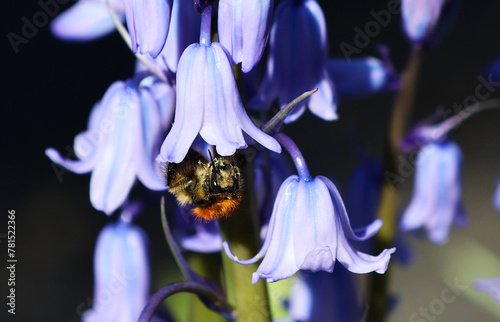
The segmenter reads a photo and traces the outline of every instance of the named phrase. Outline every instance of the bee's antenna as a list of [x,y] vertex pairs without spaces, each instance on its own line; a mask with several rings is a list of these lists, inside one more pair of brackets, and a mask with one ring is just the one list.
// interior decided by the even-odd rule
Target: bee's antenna
[[210,148],[208,151],[210,159],[211,162],[214,170],[218,172],[215,165],[212,154],[210,150]]

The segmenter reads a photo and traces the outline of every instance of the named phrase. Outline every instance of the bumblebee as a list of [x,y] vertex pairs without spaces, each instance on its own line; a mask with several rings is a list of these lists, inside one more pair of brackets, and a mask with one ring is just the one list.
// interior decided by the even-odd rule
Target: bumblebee
[[174,195],[181,206],[192,205],[192,214],[199,219],[203,219],[208,221],[220,218],[226,218],[233,214],[240,204],[242,199],[243,190],[242,185],[242,177],[240,171],[241,159],[237,153],[229,157],[217,156],[213,158],[211,153],[209,162],[199,153],[191,149],[181,163],[168,163],[166,171],[166,178],[169,191]]

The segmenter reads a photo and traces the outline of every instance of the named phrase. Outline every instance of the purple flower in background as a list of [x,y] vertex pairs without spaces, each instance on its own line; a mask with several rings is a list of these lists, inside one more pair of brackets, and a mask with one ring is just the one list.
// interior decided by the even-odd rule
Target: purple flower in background
[[401,11],[402,9],[403,28],[408,38],[414,43],[420,44],[428,40],[434,31],[440,17],[442,9],[446,1],[444,0],[402,0],[402,4]]
[[152,190],[163,190],[167,187],[161,178],[159,167],[154,159],[158,152],[160,143],[166,130],[166,125],[172,121],[161,119],[169,116],[169,110],[174,108],[167,103],[174,101],[170,97],[175,93],[165,84],[151,85],[151,88],[143,87],[136,87],[133,80],[126,82],[118,81],[111,85],[104,96],[101,102],[95,105],[90,115],[87,130],[75,137],[74,151],[79,160],[66,159],[53,148],[46,149],[46,155],[54,162],[77,174],[92,172],[90,184],[90,199],[93,206],[109,215],[115,210],[122,205],[135,181],[136,176],[145,186]]
[[223,244],[227,254],[231,259],[243,264],[254,262],[266,254],[257,271],[253,274],[252,283],[257,283],[259,279],[266,279],[269,283],[289,278],[299,270],[324,271],[332,272],[336,259],[352,272],[357,273],[366,273],[374,271],[381,274],[385,272],[390,258],[395,249],[387,249],[377,256],[372,256],[353,249],[348,239],[357,240],[364,240],[372,236],[378,231],[382,224],[380,220],[375,221],[365,228],[355,233],[352,229],[343,203],[339,193],[331,181],[321,176],[306,180],[293,174],[282,185],[277,195],[266,238],[261,251],[252,259],[245,261],[239,260],[232,255],[227,244]]
[[336,268],[332,275],[324,272],[309,272],[301,271],[294,283],[291,291],[289,317],[293,321],[329,321],[358,322],[363,321],[365,311],[362,306],[359,286],[356,282],[353,275],[348,272],[344,267],[341,266]]
[[165,44],[169,28],[171,8],[172,8],[172,0],[123,0],[124,4],[126,21],[131,40],[132,50],[134,53],[147,54],[154,58],[159,55]]
[[187,209],[182,207],[177,207],[175,219],[175,233],[183,249],[200,253],[209,253],[220,252],[222,248],[222,239],[217,220],[209,221],[202,221],[194,219]]
[[180,58],[184,50],[191,44],[195,42],[199,39],[200,23],[200,14],[194,9],[192,0],[173,0],[173,3],[169,30],[165,45],[162,51],[156,60],[160,62],[167,69],[174,73],[177,71],[177,66]]
[[462,155],[458,145],[450,141],[439,143],[427,143],[419,152],[416,162],[415,182],[413,196],[410,203],[402,215],[400,226],[403,231],[413,230],[421,227],[425,228],[431,241],[439,245],[446,242],[452,221],[463,227],[467,222],[461,201],[461,186],[460,175]]
[[[51,23],[50,27],[52,32],[55,36],[64,40],[75,41],[84,41],[93,40],[106,35],[112,32],[116,29],[110,13],[105,1],[85,0],[81,0],[57,16]],[[122,0],[109,0],[110,5],[115,11],[120,20],[124,20],[124,8]]]
[[494,208],[498,211],[500,211],[500,180],[499,178],[497,185],[497,187],[494,194],[493,200],[493,204]]
[[242,63],[242,71],[246,73],[251,70],[260,59],[266,45],[271,21],[273,5],[273,0],[267,0],[252,1],[244,0],[220,0],[218,7],[218,30],[220,43],[227,49],[235,64]]
[[368,57],[364,58],[356,58],[352,59],[348,62],[343,58],[336,58],[328,60],[328,69],[330,77],[334,81],[337,92],[340,98],[347,97],[363,96],[373,94],[387,90],[396,90],[399,86],[399,78],[390,64],[387,62],[374,57]]
[[278,153],[282,149],[276,140],[259,129],[248,116],[243,106],[234,77],[231,60],[224,48],[218,43],[210,43],[210,13],[211,7],[207,7],[202,15],[200,42],[189,46],[182,55],[178,64],[176,80],[176,106],[174,123],[163,144],[158,158],[158,162],[171,162],[178,163],[182,161],[198,134],[209,144],[215,146],[218,154],[224,156],[229,156],[235,153],[236,149],[245,148],[247,145],[243,135],[243,131],[267,148]]
[[268,108],[274,99],[278,98],[278,105],[283,106],[304,92],[315,88],[319,88],[318,92],[299,104],[284,122],[292,122],[298,119],[303,113],[307,105],[312,113],[325,120],[333,120],[337,119],[336,108],[336,95],[333,83],[328,73],[327,66],[327,53],[328,55],[326,25],[323,13],[316,1],[312,0],[297,1],[293,0],[285,0],[278,5],[270,36],[270,50],[267,62],[266,74],[258,92],[249,104],[251,107],[260,109]]
[[500,276],[492,278],[484,278],[476,279],[474,286],[477,291],[488,293],[492,298],[492,299],[498,303],[500,303]]
[[148,299],[149,287],[149,270],[146,246],[146,239],[144,234],[139,228],[128,222],[121,221],[117,223],[108,224],[100,233],[97,240],[94,256],[94,288],[93,307],[82,315],[82,321],[87,322],[115,321],[126,322],[132,322],[137,320]]

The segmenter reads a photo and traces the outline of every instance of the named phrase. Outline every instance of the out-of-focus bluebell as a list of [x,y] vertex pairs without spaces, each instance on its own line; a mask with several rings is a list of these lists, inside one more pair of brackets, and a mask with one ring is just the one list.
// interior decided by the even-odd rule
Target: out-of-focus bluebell
[[194,43],[199,39],[200,23],[200,14],[194,9],[192,0],[173,0],[170,24],[168,35],[163,49],[160,54],[156,59],[163,67],[165,69],[175,73],[177,70],[177,66],[180,58],[183,52],[190,44]]
[[416,44],[421,44],[428,40],[432,35],[440,17],[444,5],[447,0],[402,0],[402,15],[403,29],[410,40]]
[[116,223],[108,224],[100,233],[97,240],[94,256],[94,288],[93,307],[82,315],[82,322],[100,322],[109,321],[132,322],[137,320],[148,299],[149,293],[150,274],[149,269],[145,235],[139,228],[130,223],[122,221]]
[[315,0],[285,0],[278,5],[271,31],[270,40],[270,49],[267,63],[266,74],[256,95],[249,103],[250,108],[263,109],[269,108],[272,102],[277,98],[279,106],[283,106],[305,92],[319,87],[319,91],[297,105],[295,109],[286,119],[287,124],[296,120],[304,113],[307,104],[312,113],[325,120],[333,120],[337,119],[336,106],[337,95],[332,81],[328,73],[327,64],[328,47],[327,40],[326,22],[321,8]]
[[183,249],[200,253],[209,253],[220,252],[222,248],[222,239],[217,220],[211,221],[202,221],[194,219],[190,212],[186,209],[182,207],[177,207],[175,218],[175,234]]
[[227,242],[223,243],[226,252],[231,259],[239,263],[246,264],[257,261],[265,254],[264,259],[252,277],[252,283],[256,283],[261,279],[266,279],[269,283],[289,278],[299,270],[324,271],[332,272],[336,259],[352,272],[357,273],[366,273],[374,271],[381,274],[386,271],[391,255],[396,248],[387,249],[377,256],[372,256],[353,249],[348,239],[357,240],[364,240],[374,235],[380,228],[382,224],[380,220],[376,220],[365,228],[353,232],[343,202],[336,188],[330,180],[322,176],[306,179],[294,175],[286,179],[278,192],[263,247],[255,257],[249,260],[239,260],[232,255]]
[[182,55],[178,64],[176,84],[176,108],[174,123],[162,146],[158,161],[179,163],[183,160],[198,133],[208,144],[216,146],[217,153],[223,156],[229,156],[235,153],[236,149],[245,148],[247,144],[243,136],[243,131],[267,148],[278,153],[282,149],[276,140],[259,129],[248,116],[243,106],[234,78],[231,60],[224,48],[218,43],[197,43],[189,46]]
[[165,184],[161,178],[161,170],[155,160],[161,142],[166,132],[166,126],[170,124],[171,120],[161,119],[172,115],[173,106],[169,106],[168,102],[174,102],[169,97],[175,93],[164,83],[155,84],[150,87],[137,86],[134,79],[126,82],[118,81],[112,84],[101,101],[95,105],[90,114],[87,130],[75,136],[74,151],[79,160],[65,159],[59,152],[52,148],[46,149],[46,155],[54,162],[78,174],[92,172],[90,184],[90,199],[93,206],[109,215],[124,203],[136,177],[147,187],[152,190],[166,190]]
[[165,44],[169,28],[172,4],[172,0],[123,0],[124,4],[126,21],[131,40],[131,45],[133,53],[148,54],[155,59],[159,55]]
[[493,198],[493,204],[494,208],[498,211],[500,211],[500,178],[497,183],[497,185]]
[[369,95],[384,91],[397,90],[400,85],[399,77],[391,66],[389,61],[385,61],[374,57],[367,57],[363,58],[356,58],[352,59],[348,62],[343,58],[333,58],[328,61],[328,69],[331,79],[335,82],[335,87],[340,98],[362,96]]
[[[105,1],[85,0],[80,0],[71,7],[60,14],[51,22],[50,27],[52,33],[57,37],[64,40],[73,41],[86,41],[93,40],[113,32],[116,28],[108,8]],[[124,9],[123,0],[109,0],[109,3],[117,15],[120,20],[124,20]]]
[[430,240],[438,245],[447,241],[449,231],[452,223],[462,226],[468,224],[461,200],[461,182],[460,177],[462,154],[457,144],[450,141],[440,143],[427,143],[419,152],[416,160],[415,181],[413,196],[408,206],[402,215],[400,226],[403,231],[413,230],[419,228],[425,228]]
[[365,310],[362,306],[359,286],[356,282],[353,275],[348,272],[345,268],[340,266],[335,269],[332,275],[324,272],[309,272],[301,271],[294,283],[290,299],[289,311],[290,321],[329,321],[358,322],[363,321]]
[[251,70],[261,57],[268,39],[273,9],[273,0],[261,0],[257,1],[237,0],[220,0],[218,6],[218,28],[219,42],[227,49],[235,64],[242,63],[242,71],[246,73]]
[[489,294],[493,300],[500,304],[500,276],[492,278],[480,278],[475,280],[474,287],[477,291],[484,292]]

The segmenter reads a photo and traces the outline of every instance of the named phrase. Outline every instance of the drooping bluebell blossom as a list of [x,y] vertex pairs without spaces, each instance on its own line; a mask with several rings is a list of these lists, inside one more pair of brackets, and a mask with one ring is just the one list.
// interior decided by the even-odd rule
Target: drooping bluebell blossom
[[334,81],[337,92],[340,98],[362,96],[373,94],[389,90],[395,90],[399,88],[399,78],[392,67],[388,62],[374,57],[368,57],[364,58],[352,58],[349,62],[344,58],[333,58],[328,61],[328,69],[330,77]]
[[194,219],[192,215],[183,207],[177,207],[175,219],[176,219],[175,234],[183,249],[200,253],[209,253],[220,252],[222,248],[222,239],[217,221],[201,221]]
[[354,322],[363,321],[365,310],[362,306],[359,286],[356,282],[353,275],[348,272],[345,268],[340,266],[336,268],[332,275],[324,272],[311,272],[301,271],[295,280],[291,292],[289,307],[289,319],[292,321],[331,321]]
[[499,178],[497,185],[493,198],[493,204],[494,208],[498,211],[500,211],[500,180]]
[[426,41],[428,41],[434,31],[440,17],[442,9],[445,4],[446,0],[402,0],[402,8],[401,6],[402,14],[403,28],[408,38],[415,44],[421,44]]
[[227,49],[235,64],[242,63],[242,71],[246,73],[251,70],[261,57],[267,42],[272,15],[273,4],[273,0],[261,0],[257,1],[237,0],[220,0],[218,6],[218,30],[219,42]]
[[489,294],[493,300],[500,304],[500,276],[492,278],[484,278],[476,279],[475,284],[474,282],[474,287],[477,291],[484,292]]
[[425,228],[430,240],[438,245],[447,241],[449,230],[453,222],[462,226],[467,223],[461,200],[461,183],[460,176],[462,155],[458,145],[449,141],[438,143],[427,143],[419,152],[416,161],[414,192],[410,203],[402,215],[400,226],[403,231],[413,230],[419,228]]
[[168,90],[168,85],[160,83],[149,88],[135,85],[135,80],[126,82],[118,81],[111,85],[101,101],[95,105],[90,114],[87,130],[75,137],[74,152],[79,160],[74,160],[65,158],[53,148],[46,149],[46,154],[52,161],[78,174],[92,172],[90,184],[90,199],[94,208],[103,211],[109,215],[123,204],[134,182],[136,177],[147,187],[152,190],[163,190],[167,187],[161,178],[161,171],[155,160],[162,139],[166,131],[166,125],[172,121],[161,119],[169,116],[168,110],[174,109],[168,103],[173,92]]
[[360,241],[371,237],[379,230],[382,224],[380,220],[376,220],[365,228],[353,232],[344,204],[337,189],[328,178],[320,176],[313,178],[309,175],[304,159],[293,142],[281,133],[275,135],[291,154],[300,176],[292,175],[283,182],[277,195],[263,247],[254,258],[247,260],[240,260],[231,253],[228,243],[224,241],[223,246],[230,259],[241,264],[249,264],[255,262],[264,256],[264,259],[252,277],[252,283],[256,283],[261,279],[266,279],[269,283],[289,278],[299,270],[324,271],[332,272],[336,259],[340,262],[350,271],[356,273],[366,273],[374,271],[381,274],[386,271],[391,255],[396,248],[387,249],[377,256],[372,256],[353,249],[348,239]]
[[226,156],[234,154],[236,149],[245,148],[247,144],[243,135],[243,131],[267,148],[278,153],[282,149],[276,140],[259,129],[248,116],[244,108],[235,82],[231,60],[223,46],[216,42],[210,43],[210,29],[211,7],[207,7],[202,15],[200,42],[189,46],[182,55],[178,65],[176,83],[176,107],[174,123],[163,144],[158,158],[159,162],[171,162],[178,163],[183,160],[198,133],[208,144],[216,146],[216,150],[219,155]]
[[197,41],[199,37],[200,25],[200,16],[194,8],[192,0],[173,0],[173,3],[169,30],[165,45],[156,60],[162,64],[164,68],[174,73],[177,72],[177,66],[180,58],[184,50],[191,44]]
[[298,119],[303,113],[307,105],[312,113],[325,120],[333,120],[337,119],[336,108],[336,95],[333,83],[328,73],[327,66],[327,57],[328,53],[326,23],[321,7],[313,0],[285,0],[278,5],[271,31],[270,40],[270,49],[267,64],[266,74],[257,94],[249,103],[251,107],[261,109],[268,108],[274,99],[278,98],[278,105],[283,106],[306,91],[319,87],[319,92],[300,103],[284,122],[292,122]]
[[148,54],[155,59],[159,55],[165,44],[169,28],[171,10],[172,6],[172,0],[123,0],[124,4],[126,21],[131,40],[131,45],[133,53]]
[[136,321],[147,302],[149,294],[149,269],[145,235],[138,227],[128,222],[120,221],[116,223],[108,224],[100,233],[97,240],[94,256],[94,288],[93,307],[82,315],[82,321],[87,322],[118,321],[125,322]]
[[[72,41],[86,41],[93,40],[111,33],[115,30],[115,25],[105,1],[85,0],[79,0],[77,3],[57,16],[50,24],[50,28],[53,34],[60,39]],[[120,20],[124,20],[124,11],[123,0],[109,0],[110,5]]]

